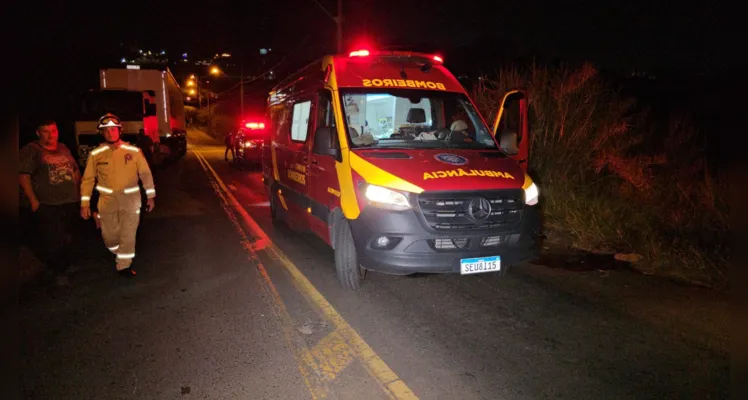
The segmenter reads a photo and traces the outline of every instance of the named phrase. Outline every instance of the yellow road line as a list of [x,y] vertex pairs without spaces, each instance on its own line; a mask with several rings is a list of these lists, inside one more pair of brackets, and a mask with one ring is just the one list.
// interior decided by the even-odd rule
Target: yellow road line
[[327,335],[321,340],[311,349],[311,353],[317,361],[316,363],[324,374],[328,381],[332,381],[353,361],[353,357],[351,349],[345,341],[345,340],[336,330]]
[[[251,242],[229,208],[231,202],[225,195],[231,193],[225,191],[226,187],[221,182],[211,181],[215,191],[221,199],[226,212],[241,238],[241,242],[250,255],[250,259],[256,266],[265,283],[264,287],[274,302],[273,311],[281,320],[285,340],[292,351],[303,379],[313,399],[326,399],[329,391],[322,380],[328,377],[316,363],[312,354],[307,347],[303,340],[295,339],[294,323],[283,302],[275,286],[272,282],[264,266],[254,250]],[[201,165],[206,172],[212,169],[205,158],[193,149]],[[223,192],[219,186],[223,187]]]
[[[419,399],[410,389],[389,367],[334,308],[293,263],[270,239],[255,220],[251,217],[235,198],[209,163],[203,158],[207,167],[235,209],[250,229],[253,236],[258,237],[264,244],[264,249],[274,254],[290,274],[294,284],[300,291],[336,329],[339,334],[346,340],[352,349],[356,358],[361,362],[370,375],[374,377],[390,397],[394,399]],[[197,157],[203,157],[196,150]]]

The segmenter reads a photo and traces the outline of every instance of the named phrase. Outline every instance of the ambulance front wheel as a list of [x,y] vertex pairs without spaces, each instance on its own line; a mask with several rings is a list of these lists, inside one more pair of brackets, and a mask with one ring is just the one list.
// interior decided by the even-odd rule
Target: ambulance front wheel
[[339,281],[342,287],[349,290],[358,290],[365,272],[359,263],[352,233],[349,225],[347,221],[343,219],[338,221],[337,229],[335,229],[335,253],[334,251],[335,259],[336,273]]

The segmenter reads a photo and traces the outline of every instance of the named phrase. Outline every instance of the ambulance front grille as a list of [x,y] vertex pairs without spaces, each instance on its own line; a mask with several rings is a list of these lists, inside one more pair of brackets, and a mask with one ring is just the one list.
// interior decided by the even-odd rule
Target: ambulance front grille
[[[438,251],[457,251],[469,249],[479,250],[489,247],[498,247],[505,243],[508,240],[509,236],[486,236],[471,239],[469,238],[453,238],[445,237],[428,240],[430,247]],[[474,243],[479,243],[479,248],[475,247]]]
[[[518,227],[521,222],[524,206],[524,191],[520,189],[504,189],[506,190],[450,192],[426,192],[418,195],[418,203],[422,214],[428,226],[435,230],[452,232],[494,230],[503,231],[511,231]],[[488,211],[485,206],[481,208],[486,214],[482,219],[475,206],[479,200],[475,199],[485,199],[484,205],[491,204]],[[473,212],[471,216],[471,201],[473,205]]]

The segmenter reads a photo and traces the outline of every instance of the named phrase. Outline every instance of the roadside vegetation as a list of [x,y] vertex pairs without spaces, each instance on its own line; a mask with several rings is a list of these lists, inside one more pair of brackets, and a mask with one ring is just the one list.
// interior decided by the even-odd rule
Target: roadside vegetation
[[202,130],[214,137],[221,140],[233,129],[236,129],[237,122],[235,117],[231,115],[220,106],[210,105],[210,112],[207,107],[198,108],[190,106],[185,106],[185,114],[186,120],[190,122],[190,127]]
[[717,288],[726,288],[729,253],[727,238],[729,234],[728,207],[726,203],[727,173],[709,170],[695,126],[686,116],[671,116],[667,128],[653,124],[648,111],[637,106],[635,99],[625,97],[590,64],[577,68],[535,66],[525,68],[502,68],[493,76],[483,77],[472,93],[483,115],[494,116],[504,94],[511,88],[522,87],[528,91],[530,108],[530,172],[541,188],[541,202],[548,232],[568,238],[575,248],[592,252],[634,253],[642,256],[642,260],[633,265],[641,271]]

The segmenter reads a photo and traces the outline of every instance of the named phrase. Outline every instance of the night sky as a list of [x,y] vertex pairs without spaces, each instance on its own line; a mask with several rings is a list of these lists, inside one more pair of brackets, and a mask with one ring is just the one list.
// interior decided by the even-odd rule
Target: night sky
[[[482,5],[475,1],[343,0],[346,19],[345,34],[350,39],[364,34],[384,43],[408,45],[430,43],[447,48],[472,45],[486,38],[509,44],[519,53],[591,61],[610,67],[668,68],[679,67],[714,69],[728,65],[729,33],[719,19],[716,1],[577,0],[573,1],[504,0]],[[321,52],[334,50],[335,25],[312,0],[233,1],[215,0],[190,6],[184,1],[139,1],[117,2],[115,8],[97,3],[96,7],[59,0],[41,12],[39,25],[59,39],[46,47],[66,47],[72,51],[90,50],[125,42],[147,47],[212,52],[222,49],[236,53],[265,46],[287,51],[301,38],[311,34],[310,50]],[[335,12],[336,0],[319,0],[331,12]],[[96,21],[106,14],[108,23]],[[172,16],[163,20],[157,16]]]
[[[475,1],[344,0],[346,45],[350,46],[363,37],[377,46],[400,46],[416,50],[437,51],[445,55],[446,66],[476,73],[513,60],[567,61],[573,63],[590,61],[602,68],[626,74],[633,70],[668,71],[709,74],[746,65],[744,60],[733,58],[729,29],[718,17],[717,2],[704,0],[692,2],[624,0],[572,1],[502,0],[483,5]],[[29,78],[30,99],[21,109],[54,107],[60,99],[97,82],[97,68],[120,59],[129,48],[164,49],[169,54],[189,53],[191,58],[227,52],[253,63],[260,47],[272,48],[275,60],[286,58],[278,70],[279,77],[335,49],[335,23],[311,0],[289,0],[251,1],[213,0],[209,2],[143,1],[80,3],[56,0],[36,11],[34,28],[39,34],[28,42],[38,60],[31,63]],[[335,13],[336,0],[319,0],[330,12]]]

